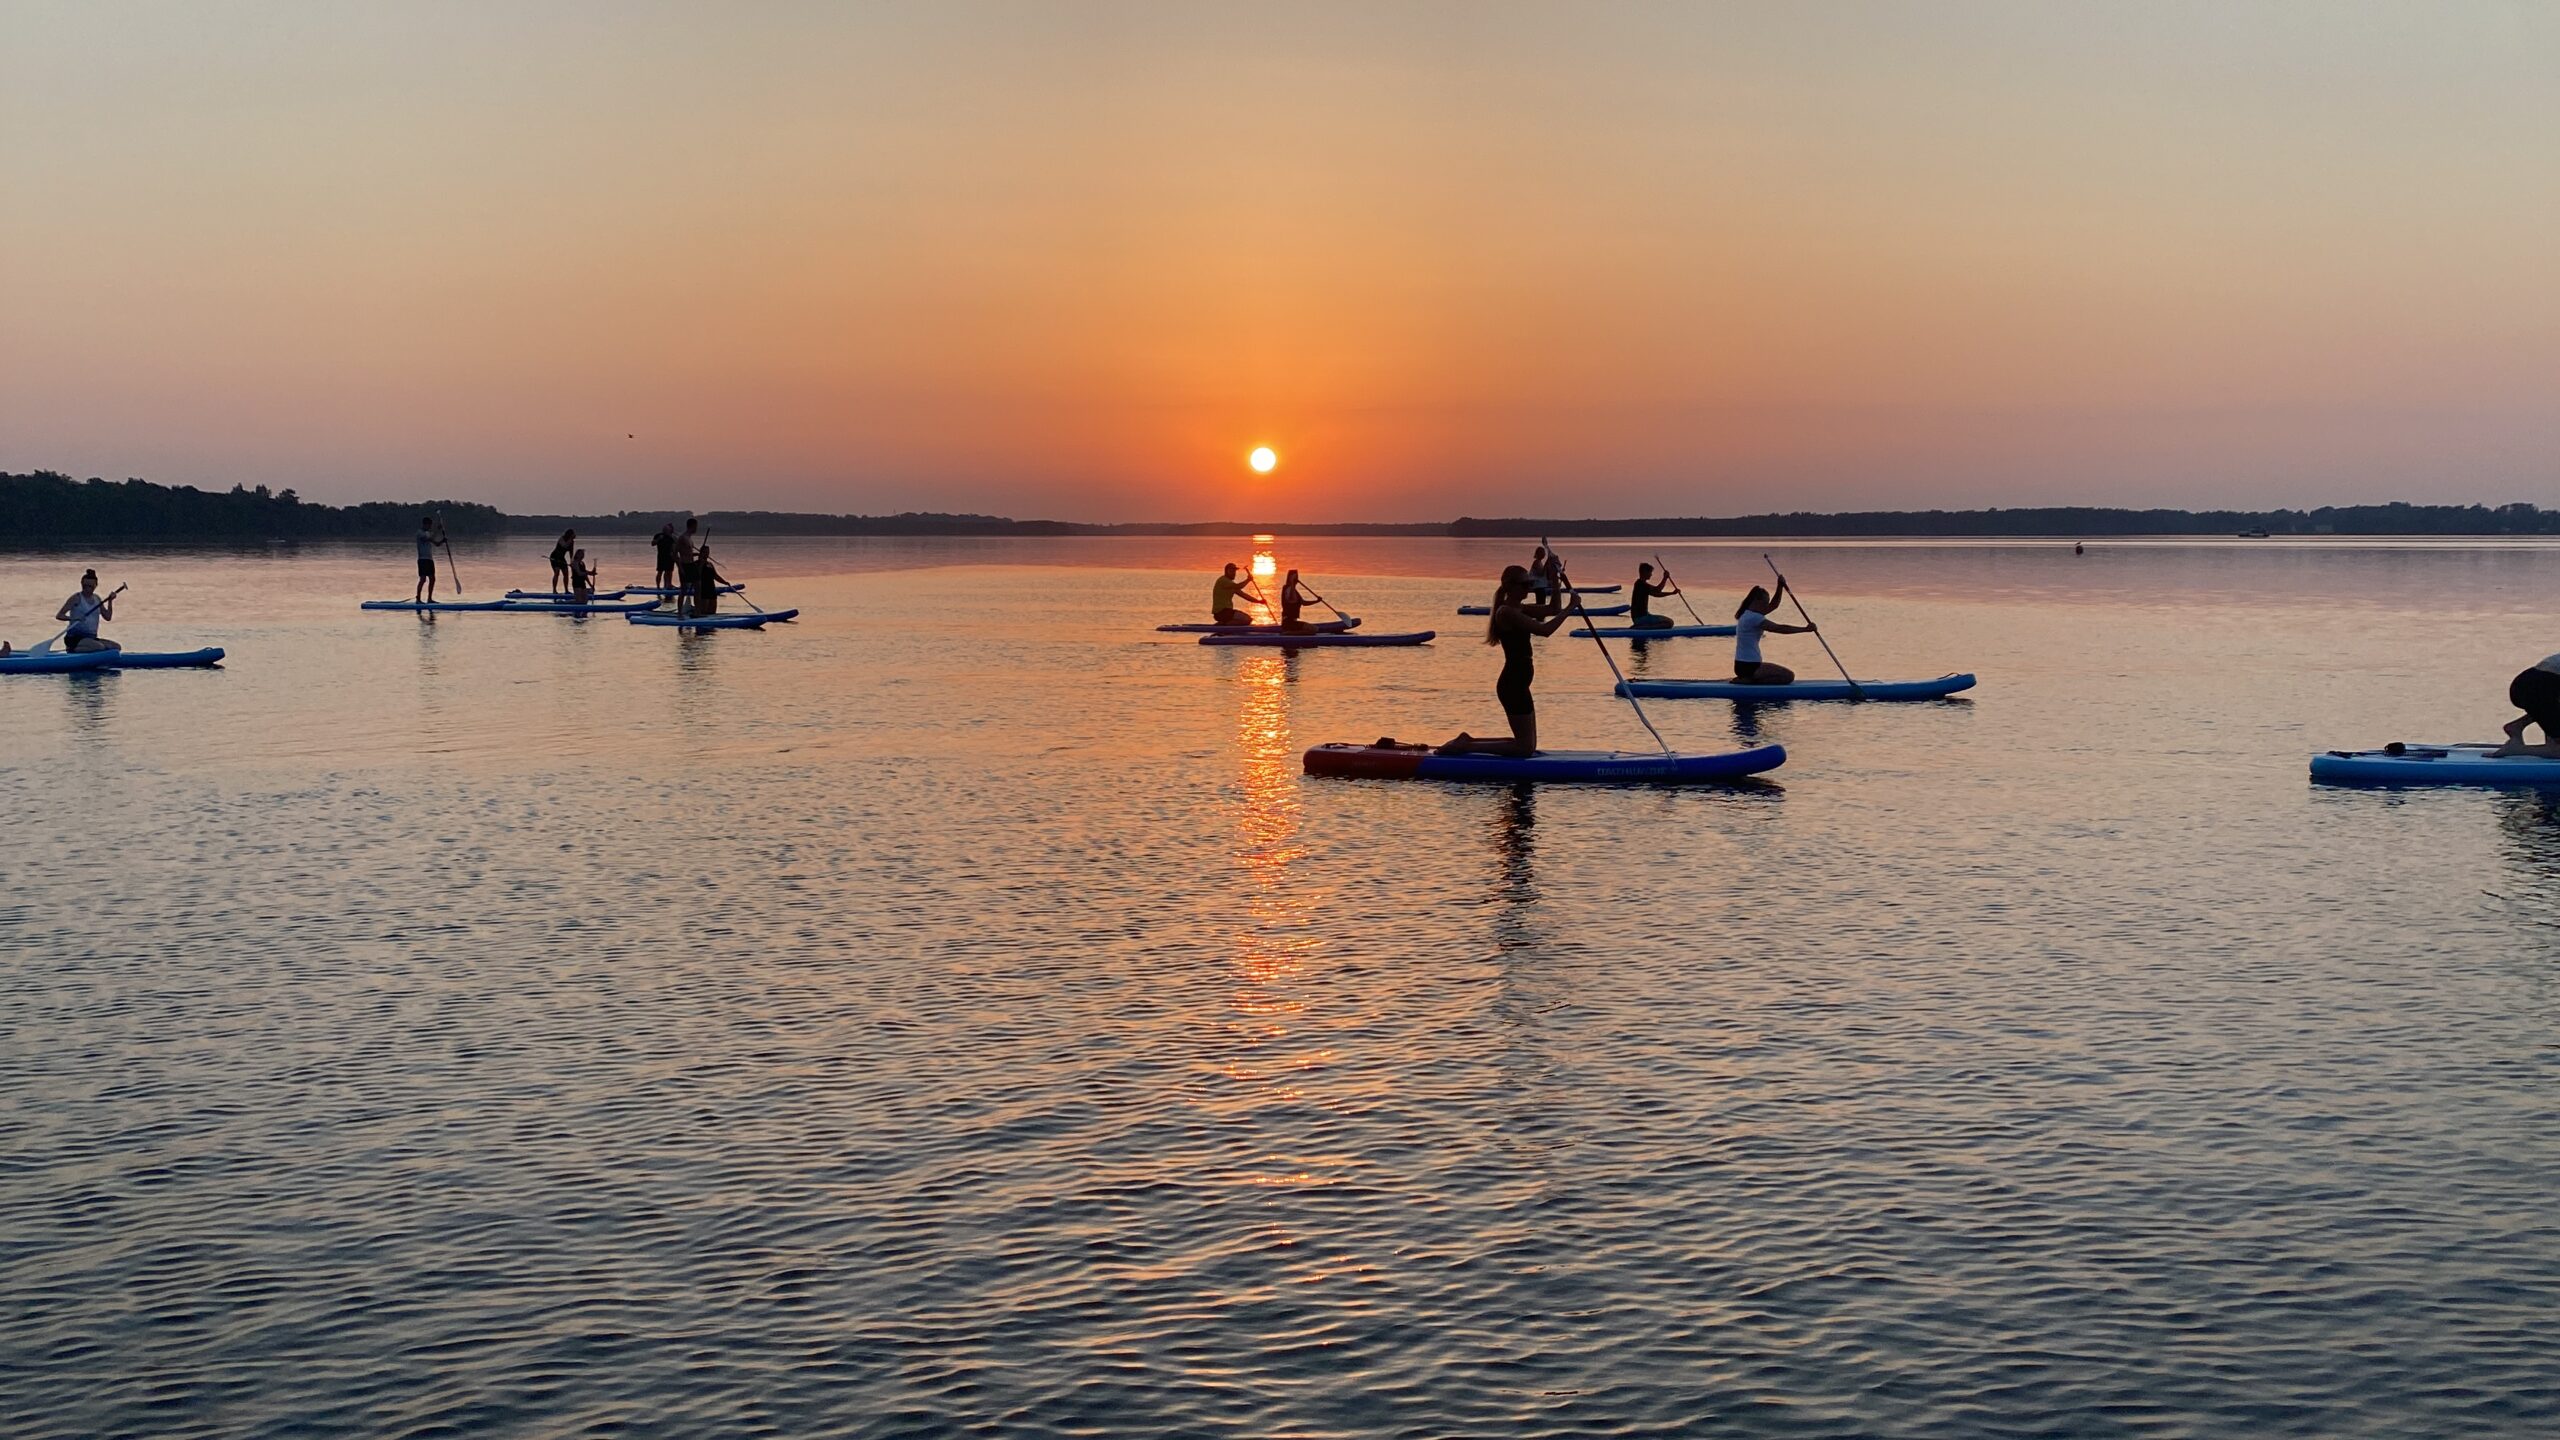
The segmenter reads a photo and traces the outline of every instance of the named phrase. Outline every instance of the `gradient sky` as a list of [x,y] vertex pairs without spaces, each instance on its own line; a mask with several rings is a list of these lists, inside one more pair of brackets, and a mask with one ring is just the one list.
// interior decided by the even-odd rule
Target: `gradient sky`
[[[2560,7],[2542,3],[1304,4],[68,4],[0,3],[0,468],[287,486],[327,501],[445,495],[527,509],[665,506],[965,510],[1084,519],[1381,518],[2067,503],[2268,505],[2399,498],[2560,503]],[[1243,465],[1257,442],[1284,457],[1269,481]]]

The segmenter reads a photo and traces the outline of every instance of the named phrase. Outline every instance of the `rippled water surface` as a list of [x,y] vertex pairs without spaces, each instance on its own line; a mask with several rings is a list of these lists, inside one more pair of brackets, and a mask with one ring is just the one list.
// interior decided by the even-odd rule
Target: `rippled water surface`
[[[1971,700],[1911,706],[1651,704],[1685,748],[1783,741],[1775,784],[1713,791],[1468,788],[1303,778],[1307,744],[1499,727],[1480,624],[1455,617],[1516,545],[1285,539],[1278,555],[1376,628],[1440,628],[1421,651],[1221,652],[1150,628],[1198,612],[1224,541],[739,541],[725,558],[796,626],[690,637],[607,619],[358,613],[356,599],[408,591],[406,548],[18,556],[0,562],[0,634],[29,643],[87,562],[132,585],[112,630],[137,648],[229,647],[222,671],[0,678],[0,1428],[14,1435],[2394,1436],[2552,1433],[2560,1424],[2559,810],[2532,794],[2315,790],[2303,771],[2315,748],[2493,735],[2510,673],[2559,647],[2560,550],[2465,546],[1798,546],[1783,555],[1851,668],[1878,679],[1979,671]],[[1539,693],[1551,744],[1644,745],[1590,642],[1541,641]],[[1757,577],[1758,546],[1666,548],[1710,610]],[[536,539],[461,554],[474,595],[540,578]],[[1683,640],[1620,661],[1652,675],[1719,674],[1728,644]],[[1612,580],[1654,548],[1585,544],[1570,557]],[[1772,653],[1813,675],[1821,651],[1789,636]]]

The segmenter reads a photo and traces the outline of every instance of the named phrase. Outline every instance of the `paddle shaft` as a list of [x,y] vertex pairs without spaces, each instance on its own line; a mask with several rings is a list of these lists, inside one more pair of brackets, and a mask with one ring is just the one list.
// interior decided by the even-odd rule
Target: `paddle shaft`
[[466,593],[459,577],[458,563],[455,558],[450,542],[449,536],[440,535],[436,543],[444,550],[447,568],[451,574],[453,586],[457,597]]
[[[1674,590],[1684,607],[1692,616],[1694,623],[1704,626],[1703,618],[1686,599],[1685,590]],[[1655,560],[1658,574],[1662,583],[1669,584],[1671,577],[1667,567],[1664,563],[1660,554],[1656,551]]]
[[[31,654],[51,653],[53,646],[64,638],[79,621],[75,620],[62,631],[24,653]],[[100,598],[92,607],[89,614],[80,618],[87,619],[101,615],[107,604],[126,590],[129,586],[120,584],[115,590]]]
[[1546,537],[1542,536],[1550,560],[1557,567],[1559,587],[1572,597],[1573,612],[1581,618],[1583,626],[1599,648],[1609,669],[1618,683],[1618,693],[1626,699],[1638,719],[1667,756],[1674,753],[1647,716],[1639,700],[1626,690],[1626,678],[1618,666],[1603,637],[1598,634],[1596,623],[1585,609],[1579,591],[1573,590],[1558,553]]
[[1855,697],[1863,699],[1863,689],[1849,674],[1807,612],[1793,586],[1787,582],[1770,557],[1764,551],[1764,560],[1798,611],[1800,617],[1812,631]]

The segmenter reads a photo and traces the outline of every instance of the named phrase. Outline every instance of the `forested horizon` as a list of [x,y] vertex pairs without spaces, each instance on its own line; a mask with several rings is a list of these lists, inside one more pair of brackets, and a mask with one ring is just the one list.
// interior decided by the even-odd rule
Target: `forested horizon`
[[2521,502],[2497,505],[2423,505],[2407,502],[2276,510],[2062,507],[1770,513],[1727,517],[1465,517],[1443,522],[1077,522],[918,511],[881,516],[748,510],[627,510],[605,515],[511,514],[484,503],[440,499],[330,506],[261,485],[209,491],[130,478],[117,482],[41,470],[0,476],[0,536],[13,545],[75,541],[269,541],[406,537],[424,513],[436,513],[452,535],[469,538],[579,530],[591,535],[642,535],[694,515],[717,534],[1126,536],[1141,535],[1392,535],[1464,538],[1603,537],[2093,538],[2267,533],[2271,536],[2560,535],[2560,512]]

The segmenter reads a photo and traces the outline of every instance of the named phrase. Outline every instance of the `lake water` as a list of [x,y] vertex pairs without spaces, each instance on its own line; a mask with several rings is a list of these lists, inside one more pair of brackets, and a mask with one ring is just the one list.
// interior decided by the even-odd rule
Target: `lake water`
[[[1423,650],[1234,652],[1151,631],[1199,615],[1225,540],[723,541],[725,564],[797,625],[695,636],[604,619],[359,613],[357,599],[409,593],[407,546],[31,555],[0,559],[0,635],[30,644],[86,563],[132,585],[109,631],[137,648],[229,647],[223,670],[0,678],[0,1427],[15,1435],[2411,1436],[2552,1433],[2560,1424],[2560,808],[2530,793],[2328,791],[2305,781],[2317,748],[2495,736],[2509,675],[2559,647],[2560,548],[2461,544],[1792,545],[1780,553],[1845,661],[1867,679],[1978,671],[1972,699],[1912,706],[1649,704],[1683,749],[1783,741],[1772,785],[1702,790],[1460,788],[1302,777],[1308,744],[1499,729],[1481,623],[1456,616],[1525,545],[1284,538],[1277,555],[1374,628],[1439,628]],[[1643,747],[1590,641],[1539,642],[1549,744]],[[1570,545],[1580,578],[1616,580],[1659,547],[1711,613],[1761,576],[1761,545]],[[461,550],[471,596],[543,580],[542,539]],[[1723,674],[1730,642],[1691,639],[1619,659],[1650,675]],[[607,582],[641,578],[638,546],[606,543]],[[1784,637],[1771,656],[1821,674],[1811,637]]]

